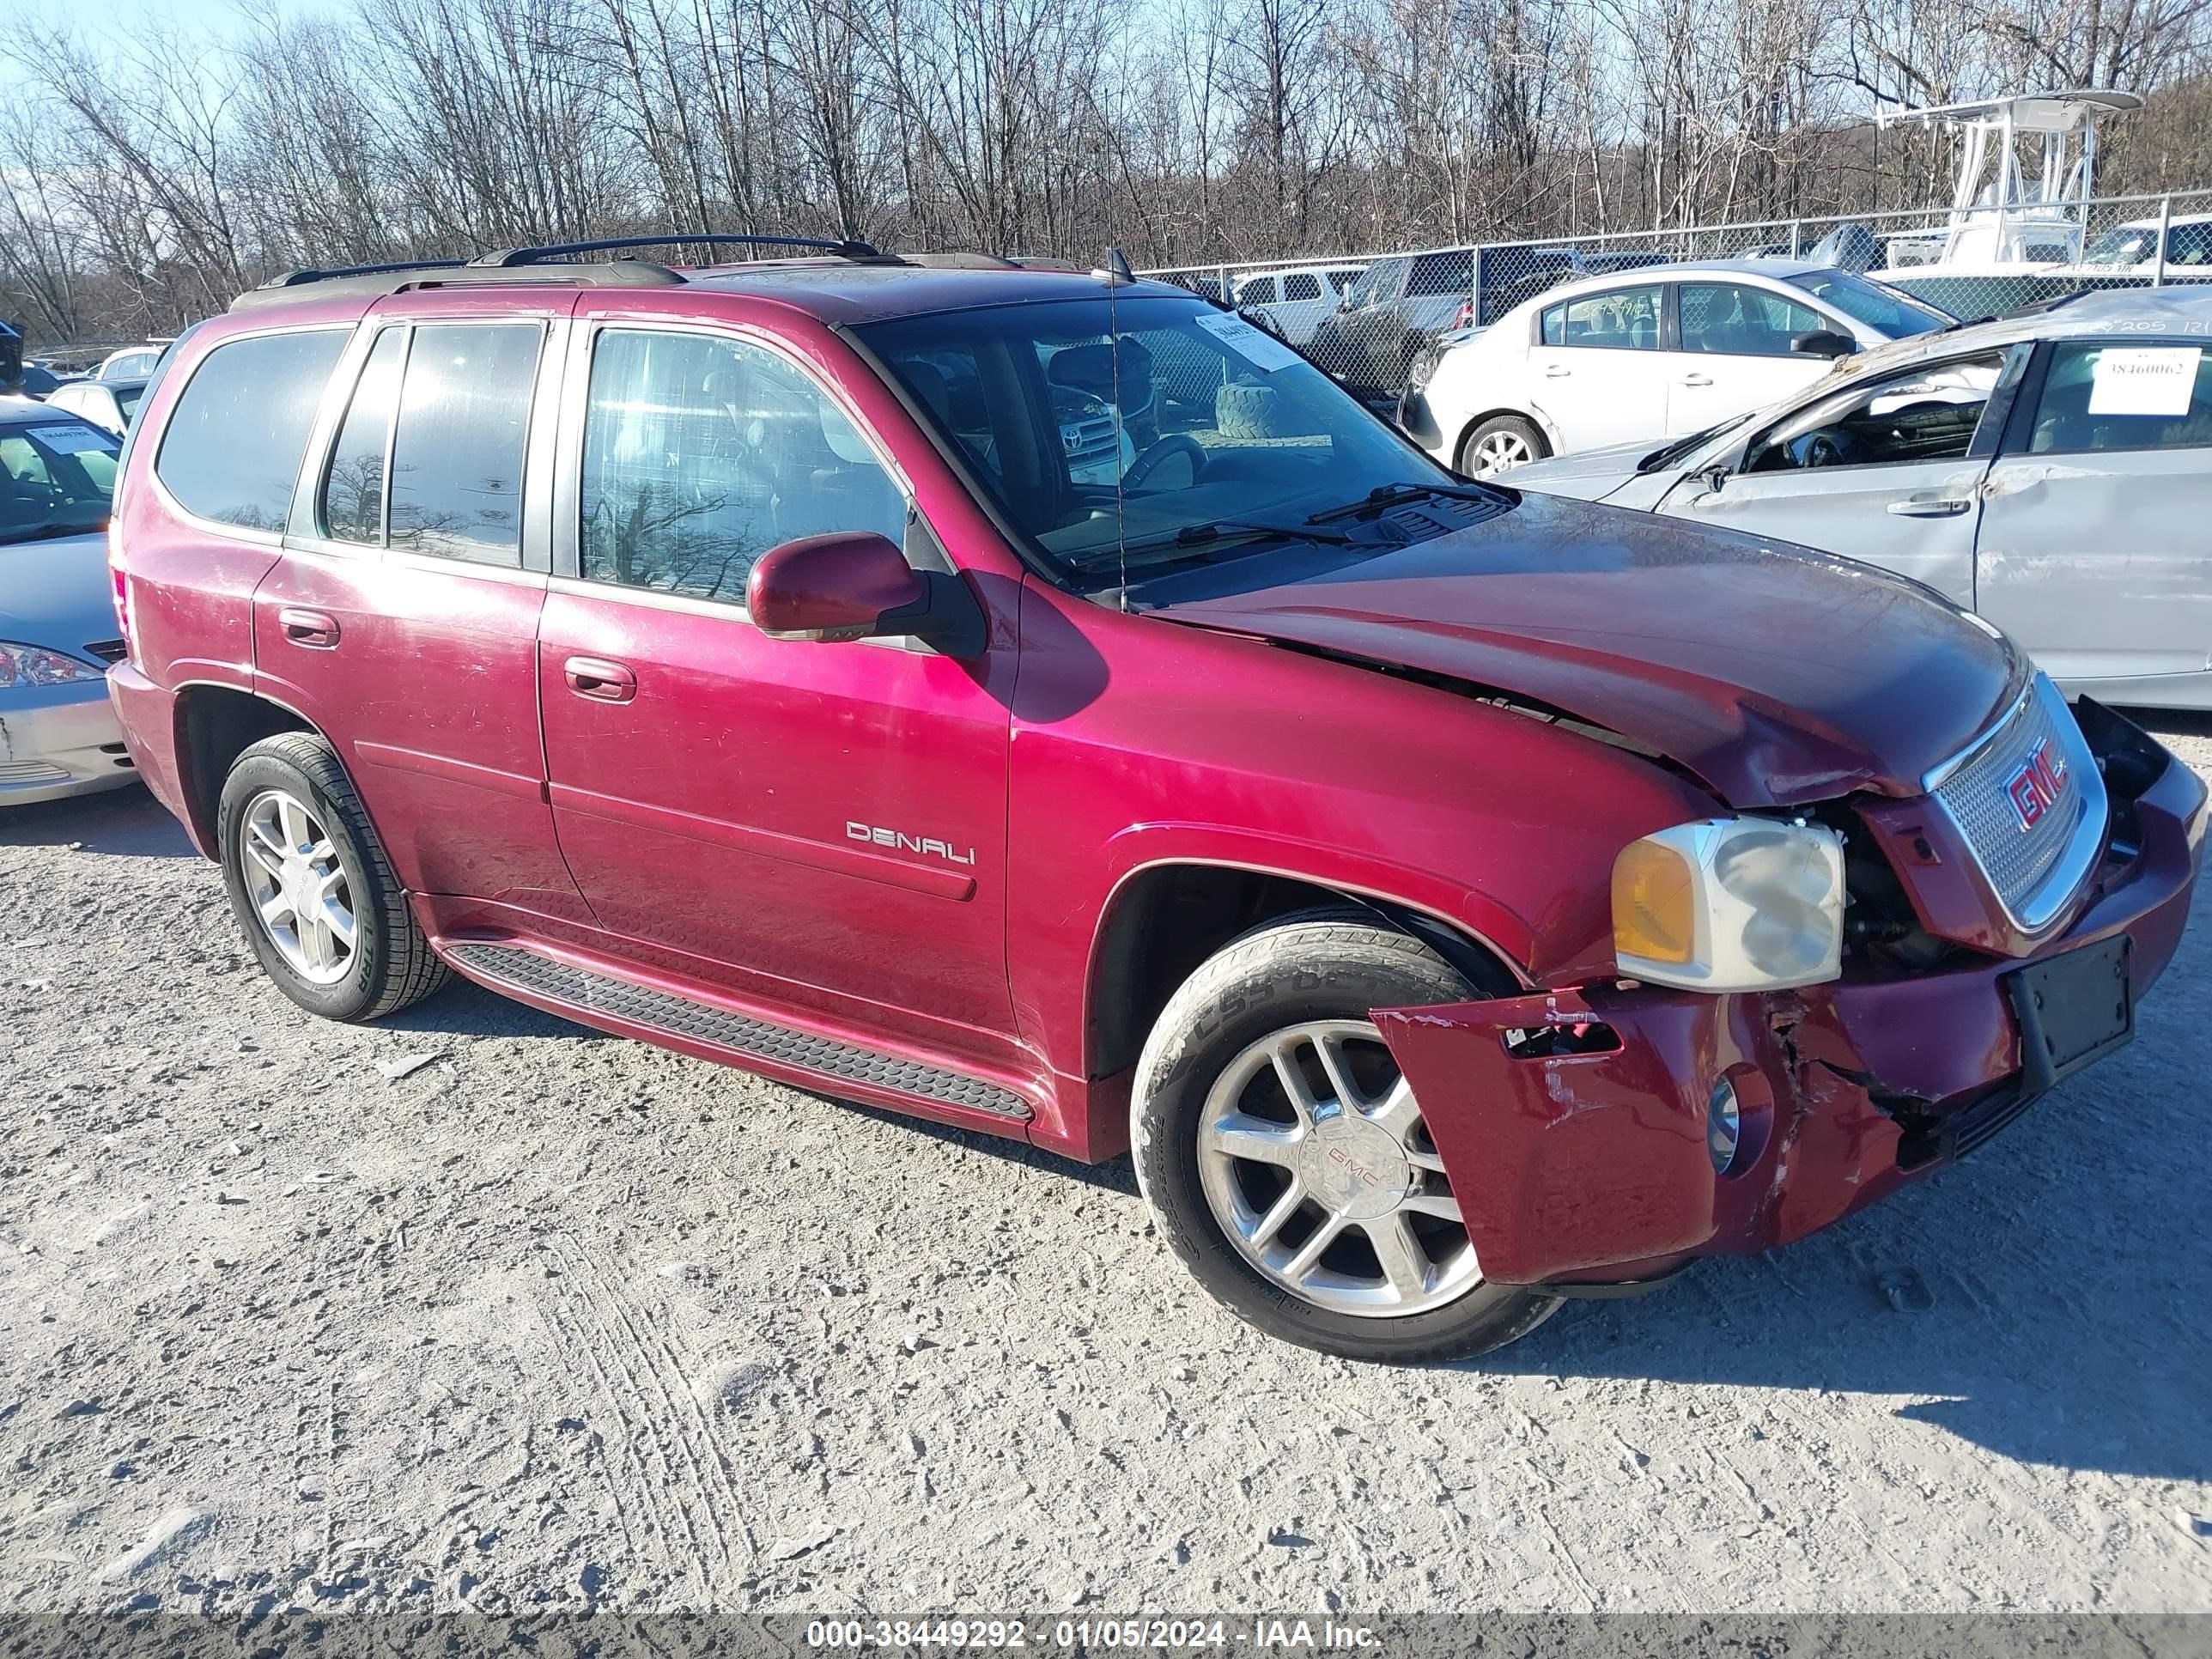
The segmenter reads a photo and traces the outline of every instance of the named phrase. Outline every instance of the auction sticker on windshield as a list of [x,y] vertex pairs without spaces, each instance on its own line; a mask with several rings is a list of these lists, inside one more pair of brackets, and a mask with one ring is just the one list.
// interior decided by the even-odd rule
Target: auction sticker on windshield
[[2094,416],[2183,416],[2190,411],[2203,349],[2198,347],[2106,348],[2099,354],[2094,368],[2088,412]]
[[1225,313],[1198,316],[1196,324],[1261,373],[1271,373],[1304,361],[1297,353],[1260,329]]
[[31,439],[56,453],[67,454],[112,451],[118,447],[112,436],[93,426],[67,426],[27,428],[27,434]]

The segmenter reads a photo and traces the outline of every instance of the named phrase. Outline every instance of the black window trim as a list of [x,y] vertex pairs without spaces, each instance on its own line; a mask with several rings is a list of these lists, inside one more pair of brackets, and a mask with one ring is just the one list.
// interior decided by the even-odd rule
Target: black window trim
[[[914,482],[851,398],[766,328],[736,321],[629,315],[578,317],[558,398],[560,421],[550,511],[551,590],[575,597],[611,600],[754,624],[743,599],[712,599],[665,590],[635,586],[584,576],[580,570],[582,465],[592,368],[600,335],[613,331],[694,335],[760,347],[794,371],[844,414],[903,499],[909,529],[918,519],[942,544],[921,509]],[[919,644],[902,636],[878,636],[862,642],[910,647]]]
[[2203,350],[2212,349],[2212,344],[2202,337],[2130,333],[2125,335],[2081,335],[2035,342],[2036,356],[2027,374],[2021,377],[2001,442],[1992,451],[2000,459],[2102,454],[2139,454],[2212,449],[2212,439],[2185,444],[2162,445],[2120,449],[2068,448],[2037,451],[2029,447],[2048,378],[2062,348],[2194,347]]
[[[160,475],[161,459],[176,415],[205,365],[225,348],[244,341],[281,335],[320,333],[350,335],[356,324],[324,320],[248,329],[221,336],[193,361],[189,374],[161,411],[159,428],[152,436],[154,453],[143,472],[147,483],[166,510],[199,532],[273,549],[287,544],[289,529],[267,530],[208,519],[191,511],[173,492]],[[325,383],[318,414],[310,423],[302,463],[315,454],[323,410],[327,406],[332,386],[351,347],[343,346]],[[125,430],[126,447],[135,434],[149,429],[152,395],[164,378],[162,362],[158,362],[141,404],[142,418]],[[301,484],[306,474],[304,468],[294,483],[287,526],[296,515],[301,501]],[[189,332],[175,343],[181,347]],[[118,464],[118,483],[124,475]]]

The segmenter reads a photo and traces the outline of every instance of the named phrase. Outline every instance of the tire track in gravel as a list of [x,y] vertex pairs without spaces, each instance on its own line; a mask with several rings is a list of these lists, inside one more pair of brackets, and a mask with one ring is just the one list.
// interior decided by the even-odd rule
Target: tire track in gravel
[[[700,1481],[700,1495],[708,1501],[707,1513],[726,1565],[736,1565],[703,1471],[711,1468],[730,1518],[735,1522],[750,1556],[757,1557],[759,1545],[744,1516],[739,1495],[714,1425],[690,1380],[691,1370],[671,1343],[663,1327],[654,1325],[649,1340],[630,1316],[631,1303],[604,1274],[572,1237],[564,1241],[585,1272],[599,1282],[606,1297],[603,1305],[613,1309],[647,1361],[672,1412],[672,1424]],[[652,1352],[657,1348],[663,1364],[652,1367]]]
[[[669,1528],[650,1497],[660,1486],[641,1447],[649,1443],[647,1427],[632,1418],[601,1357],[599,1346],[567,1310],[573,1300],[564,1275],[560,1291],[543,1304],[548,1324],[562,1349],[581,1355],[617,1419],[618,1449],[611,1449],[605,1465],[611,1503],[629,1555],[636,1561],[652,1559],[641,1547],[624,1487],[647,1497],[638,1522],[650,1537],[658,1540],[663,1558],[668,1555]],[[618,1465],[628,1465],[635,1474],[635,1482],[626,1481]]]
[[[704,1519],[726,1569],[738,1565],[718,1515],[718,1510],[736,1518],[750,1556],[758,1548],[739,1511],[739,1498],[708,1419],[702,1410],[681,1358],[659,1328],[649,1340],[630,1316],[630,1302],[572,1236],[560,1237],[556,1251],[564,1246],[578,1275],[598,1286],[597,1309],[604,1314],[611,1311],[620,1324],[666,1407],[665,1425],[690,1468]],[[722,1501],[718,1504],[706,1473],[713,1468]]]
[[[555,1324],[591,1368],[621,1425],[627,1459],[647,1499],[646,1522],[666,1546],[672,1531],[680,1531],[686,1543],[684,1571],[702,1592],[711,1584],[714,1565],[732,1569],[736,1560],[714,1513],[717,1506],[690,1436],[684,1433],[671,1381],[648,1344],[625,1316],[622,1297],[572,1238],[556,1235],[550,1247],[562,1267]],[[625,1501],[617,1480],[614,1498],[619,1516]]]

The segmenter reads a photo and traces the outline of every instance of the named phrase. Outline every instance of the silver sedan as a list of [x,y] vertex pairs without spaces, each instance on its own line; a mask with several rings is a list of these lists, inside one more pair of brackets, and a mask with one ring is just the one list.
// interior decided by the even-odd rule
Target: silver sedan
[[[1842,360],[1818,385],[1781,403],[1670,443],[1626,445],[1537,463],[1513,472],[1513,486],[1666,514],[1852,556],[1917,578],[2013,636],[2068,690],[2130,705],[2212,709],[2212,289],[2081,293],[2034,312],[1922,336]],[[1746,641],[1746,649],[1788,649],[1787,641]]]
[[105,533],[118,451],[115,437],[76,417],[24,399],[0,398],[0,807],[121,787],[136,780],[105,684],[106,665],[125,651],[112,600]]

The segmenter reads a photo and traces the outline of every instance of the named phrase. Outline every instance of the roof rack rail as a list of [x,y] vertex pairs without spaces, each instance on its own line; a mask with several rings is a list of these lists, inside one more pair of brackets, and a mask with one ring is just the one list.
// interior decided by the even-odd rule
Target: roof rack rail
[[458,268],[465,263],[457,256],[419,260],[371,263],[337,268],[303,268],[286,272],[260,285],[264,288],[287,288],[340,278],[435,269]]
[[416,289],[517,285],[605,288],[616,287],[663,287],[682,285],[686,279],[660,264],[633,260],[552,266],[491,267],[453,261],[370,269],[359,274],[346,272],[296,273],[237,295],[229,308],[234,312],[313,300],[380,297]]
[[628,236],[530,246],[520,246],[487,252],[469,262],[471,266],[493,268],[522,266],[556,260],[564,256],[633,248],[698,245],[735,245],[792,247],[824,252],[850,259],[879,261],[888,258],[870,244],[854,240],[835,240],[791,236],[714,233],[678,233],[663,234]]

